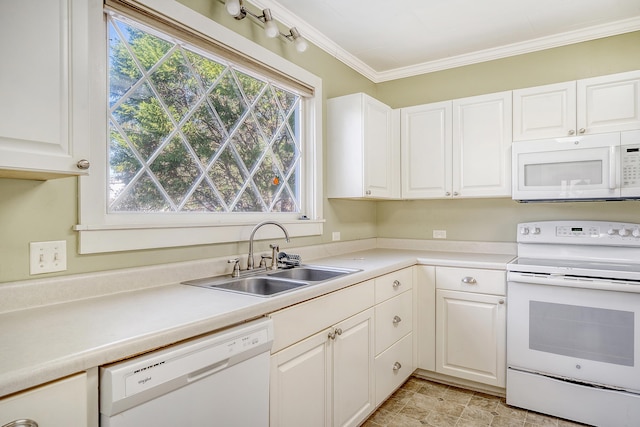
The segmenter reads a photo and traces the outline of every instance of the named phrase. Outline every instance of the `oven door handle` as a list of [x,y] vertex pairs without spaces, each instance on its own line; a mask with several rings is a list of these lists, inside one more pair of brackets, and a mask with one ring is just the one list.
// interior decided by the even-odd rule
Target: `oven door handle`
[[592,289],[640,293],[640,284],[631,284],[622,280],[608,280],[599,278],[595,279],[585,277],[583,278],[559,274],[541,275],[528,273],[514,272],[510,271],[507,275],[507,281],[511,283],[538,284],[542,285],[557,286]]
[[618,185],[617,178],[617,163],[616,146],[611,146],[609,149],[609,190],[613,190],[617,189]]

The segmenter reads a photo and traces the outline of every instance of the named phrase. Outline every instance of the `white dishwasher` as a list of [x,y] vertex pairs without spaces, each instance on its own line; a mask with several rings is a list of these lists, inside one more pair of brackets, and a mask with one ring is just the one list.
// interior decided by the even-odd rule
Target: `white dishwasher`
[[272,320],[264,318],[184,343],[100,368],[100,426],[105,427],[178,427],[224,426],[228,427],[269,426],[269,353],[273,339]]

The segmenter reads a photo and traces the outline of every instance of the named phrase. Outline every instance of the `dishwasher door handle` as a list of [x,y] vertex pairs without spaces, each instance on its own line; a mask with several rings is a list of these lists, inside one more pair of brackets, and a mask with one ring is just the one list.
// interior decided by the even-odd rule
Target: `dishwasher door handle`
[[216,373],[226,368],[229,364],[229,358],[224,360],[216,363],[200,369],[191,373],[187,377],[187,382],[191,383]]

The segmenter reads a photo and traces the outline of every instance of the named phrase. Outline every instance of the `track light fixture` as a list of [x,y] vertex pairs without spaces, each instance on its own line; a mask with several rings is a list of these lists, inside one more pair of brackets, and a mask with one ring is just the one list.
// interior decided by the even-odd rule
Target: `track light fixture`
[[296,27],[291,27],[288,34],[281,33],[273,17],[269,8],[262,10],[262,15],[258,15],[253,13],[244,7],[242,0],[224,0],[227,12],[237,20],[242,20],[248,15],[257,21],[262,22],[266,36],[270,38],[281,36],[294,43],[295,47],[298,52],[303,52],[307,49],[308,45],[305,39],[300,34]]

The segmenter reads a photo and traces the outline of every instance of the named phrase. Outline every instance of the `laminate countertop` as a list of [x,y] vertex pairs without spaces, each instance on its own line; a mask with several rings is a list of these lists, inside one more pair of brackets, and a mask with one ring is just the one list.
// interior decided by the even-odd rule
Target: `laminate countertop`
[[[418,264],[496,269],[504,269],[514,254],[471,253],[467,252],[394,249],[378,248],[341,254],[312,260],[307,264],[352,268],[360,271],[322,283],[270,298],[251,296],[173,283],[133,290],[120,290],[116,292],[10,311],[0,314],[0,397],[79,372],[110,363],[263,316],[278,310],[393,271]],[[4,297],[0,286],[0,299]],[[85,280],[91,280],[91,275],[87,275]]]

